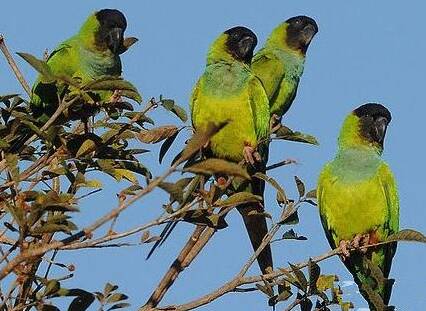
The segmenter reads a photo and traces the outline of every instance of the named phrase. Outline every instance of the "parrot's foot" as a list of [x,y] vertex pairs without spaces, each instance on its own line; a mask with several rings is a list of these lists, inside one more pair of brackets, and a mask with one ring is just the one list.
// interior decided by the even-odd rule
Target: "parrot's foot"
[[243,149],[243,155],[246,162],[252,165],[257,161],[258,162],[262,161],[261,160],[260,154],[252,147],[250,145],[246,145]]
[[270,122],[270,132],[273,133],[277,131],[281,126],[281,119],[277,114],[273,114],[271,117]]
[[217,181],[218,186],[222,186],[226,185],[227,181],[228,180],[224,177],[219,177],[218,176]]
[[114,104],[121,101],[121,94],[122,94],[121,90],[115,90],[112,96],[110,97],[109,102]]
[[341,240],[339,243],[339,247],[341,250],[341,257],[343,261],[350,257],[351,241],[345,240]]
[[362,253],[366,253],[367,252],[367,248],[363,247],[370,244],[370,234],[366,233],[368,234],[357,234],[353,239],[351,242],[351,246],[355,249]]

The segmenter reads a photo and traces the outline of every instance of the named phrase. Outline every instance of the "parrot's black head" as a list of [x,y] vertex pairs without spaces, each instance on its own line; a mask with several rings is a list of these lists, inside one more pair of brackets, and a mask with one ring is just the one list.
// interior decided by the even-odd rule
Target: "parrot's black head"
[[233,56],[236,60],[241,61],[249,65],[253,56],[253,51],[257,44],[257,38],[255,34],[249,29],[245,27],[239,26],[226,30],[228,31],[223,32],[228,35],[226,46],[228,50]]
[[123,13],[115,9],[104,9],[95,13],[96,17],[99,22],[100,26],[97,36],[97,41],[101,42],[106,44],[111,51],[115,54],[119,54],[123,49],[124,32],[127,26],[127,22],[125,17]]
[[359,107],[353,111],[353,114],[357,116],[360,120],[360,133],[364,139],[370,142],[377,144],[382,148],[383,148],[384,139],[386,134],[387,127],[391,120],[392,119],[391,114],[387,108],[380,104],[374,103],[368,103]]
[[306,16],[298,16],[290,18],[286,22],[287,25],[286,42],[289,47],[293,49],[298,50],[305,54],[308,47],[311,41],[315,35],[318,31],[318,26],[314,19]]

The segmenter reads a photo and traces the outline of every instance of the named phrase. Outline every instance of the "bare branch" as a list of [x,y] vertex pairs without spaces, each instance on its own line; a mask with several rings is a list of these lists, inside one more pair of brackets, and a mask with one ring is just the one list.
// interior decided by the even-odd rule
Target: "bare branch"
[[10,66],[16,77],[24,89],[28,96],[31,96],[31,89],[20,71],[17,65],[9,51],[5,43],[4,37],[1,33],[0,36],[0,50],[1,50]]

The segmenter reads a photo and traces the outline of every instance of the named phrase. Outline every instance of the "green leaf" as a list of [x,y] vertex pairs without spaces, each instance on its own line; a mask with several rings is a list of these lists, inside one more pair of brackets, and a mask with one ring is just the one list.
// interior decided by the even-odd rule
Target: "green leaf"
[[214,205],[218,207],[222,207],[235,206],[247,203],[256,202],[261,202],[263,201],[262,197],[249,192],[239,192],[234,194],[223,200],[220,200],[216,201]]
[[285,301],[289,299],[293,294],[290,288],[291,287],[283,287],[279,285],[278,287],[279,289],[279,293],[276,297],[276,302]]
[[96,297],[92,294],[83,290],[79,289],[73,289],[69,290],[69,294],[66,296],[77,296],[71,303],[69,306],[68,311],[84,311],[88,309],[93,302],[95,298]]
[[300,310],[303,311],[311,311],[313,306],[313,305],[312,301],[308,298],[305,298],[301,300],[300,305]]
[[103,290],[105,296],[107,296],[112,292],[118,289],[118,286],[116,285],[114,285],[108,282],[108,284],[107,282],[104,288],[104,292]]
[[308,239],[304,236],[299,236],[298,233],[297,235],[293,229],[290,229],[283,234],[282,239],[287,239],[302,240],[306,240]]
[[272,297],[274,294],[272,287],[268,284],[263,285],[256,283],[255,286],[261,291],[265,294],[270,297]]
[[43,76],[43,82],[46,83],[50,83],[55,81],[56,79],[54,75],[52,74],[50,69],[46,62],[38,59],[32,55],[27,53],[18,52],[17,54],[21,57],[27,62]]
[[321,270],[318,264],[315,262],[310,258],[308,262],[309,285],[309,293],[313,294],[314,293],[317,291],[317,287],[316,285],[318,280],[320,276]]
[[179,131],[176,132],[176,133],[166,139],[161,146],[159,154],[159,163],[161,164],[164,157],[167,152],[177,137],[179,133]]
[[113,169],[112,172],[113,177],[118,181],[120,181],[123,179],[125,179],[135,184],[137,184],[137,178],[135,174],[131,171],[126,169]]
[[96,150],[96,143],[95,141],[91,139],[88,139],[84,141],[78,150],[76,154],[76,156],[77,158],[85,156]]
[[225,174],[230,176],[234,176],[241,177],[245,179],[250,179],[250,177],[246,170],[239,165],[235,163],[220,159],[211,158],[194,164],[184,169],[184,171],[199,174],[205,174],[209,175],[218,174]]
[[215,214],[211,214],[211,211],[208,209],[203,209],[205,208],[201,209],[187,210],[182,216],[183,220],[190,223],[198,225],[204,225],[217,229],[222,229],[227,227],[227,224],[223,217],[219,217],[219,216]]
[[107,311],[112,310],[123,308],[129,307],[131,305],[128,303],[119,303],[114,305],[108,309],[107,310]]
[[262,173],[259,172],[257,173],[252,176],[263,180],[268,183],[277,190],[277,200],[279,203],[283,202],[281,203],[287,204],[288,202],[288,200],[284,190],[275,179],[266,175]]
[[339,304],[341,308],[341,311],[349,311],[349,310],[354,308],[353,304],[350,302],[340,302]]
[[163,182],[159,184],[159,187],[170,194],[171,200],[172,201],[174,200],[180,203],[183,201],[183,190],[185,189],[175,183],[165,182]]
[[180,163],[189,159],[193,155],[205,146],[213,135],[214,135],[227,125],[228,121],[217,124],[210,122],[207,125],[206,129],[203,131],[196,131],[181,154],[178,160],[176,160]]
[[422,233],[412,229],[403,229],[396,233],[389,236],[386,240],[387,241],[412,241],[417,242],[426,243],[426,236],[422,234]]
[[59,311],[61,310],[57,307],[53,305],[49,305],[43,304],[39,310],[44,311]]
[[177,134],[179,129],[176,126],[172,125],[168,125],[166,126],[162,126],[148,130],[143,130],[138,134],[138,138],[141,142],[146,143],[157,143],[161,141],[171,137]]
[[299,283],[300,287],[305,293],[307,292],[308,282],[303,272],[296,266],[290,263],[289,264],[291,269],[296,278],[298,283]]
[[281,125],[280,129],[279,129],[275,132],[276,136],[277,139],[306,143],[315,145],[319,145],[318,141],[317,140],[314,136],[307,134],[302,133],[297,131],[293,131],[287,127],[283,125]]
[[160,100],[163,107],[167,110],[175,114],[178,118],[184,122],[186,122],[188,118],[185,110],[179,106],[175,104],[175,101],[171,99],[162,99]]
[[303,197],[305,194],[305,187],[303,182],[296,176],[294,176],[294,177],[296,184],[299,195],[299,197]]
[[333,288],[336,277],[335,275],[320,275],[317,280],[316,283],[316,287],[319,291],[323,292],[329,289]]
[[10,147],[10,145],[6,140],[2,139],[0,139],[0,149],[6,149]]
[[49,280],[46,285],[43,294],[43,296],[48,296],[56,293],[60,288],[60,283],[56,280]]
[[104,76],[94,81],[92,81],[83,86],[83,90],[90,91],[98,91],[107,90],[111,91],[120,90],[122,95],[123,96],[134,100],[139,103],[142,101],[142,98],[138,91],[136,87],[129,82],[124,80],[120,77],[112,76]]
[[297,208],[295,208],[292,206],[290,206],[290,207],[284,210],[280,220],[279,224],[284,225],[294,225],[299,223],[299,219],[297,211]]
[[107,302],[108,303],[112,303],[117,302],[128,299],[128,296],[124,294],[120,293],[116,293],[112,294],[112,295],[108,297]]
[[12,180],[16,182],[19,181],[19,176],[18,155],[16,154],[7,154],[5,155],[6,165],[7,167],[11,176]]
[[312,189],[314,190],[310,190],[306,195],[306,198],[309,199],[317,199],[316,193],[317,191],[316,189]]

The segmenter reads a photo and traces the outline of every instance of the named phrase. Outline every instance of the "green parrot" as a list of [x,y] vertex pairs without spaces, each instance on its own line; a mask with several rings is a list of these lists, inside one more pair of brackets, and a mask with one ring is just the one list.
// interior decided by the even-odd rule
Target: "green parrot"
[[[120,76],[122,71],[120,56],[126,49],[123,44],[124,32],[127,26],[126,19],[122,12],[114,9],[103,9],[90,15],[80,29],[78,33],[60,44],[50,55],[47,60],[47,64],[54,75],[64,75],[81,79],[82,83],[88,82],[105,75],[116,76]],[[57,110],[58,104],[58,95],[62,95],[65,90],[64,86],[57,83],[44,83],[41,76],[39,76],[32,88],[31,105],[31,110],[35,117],[45,121]],[[107,101],[114,93],[106,91],[99,92],[100,100]]]
[[[358,247],[380,242],[399,230],[399,201],[396,183],[393,175],[389,167],[381,158],[386,131],[391,119],[391,113],[381,104],[370,103],[361,106],[354,110],[344,121],[338,141],[338,151],[336,157],[323,168],[318,181],[317,196],[321,221],[328,240],[332,248],[341,247],[344,255],[344,263],[353,276],[362,294],[369,304],[370,310],[386,310],[392,308],[387,306],[391,297],[392,280],[387,280],[390,270],[393,257],[396,251],[396,243],[364,249]],[[384,280],[378,280],[373,276],[371,264],[383,274]],[[357,250],[350,254],[347,248],[354,248]],[[381,306],[376,308],[373,301],[378,301]]]
[[268,38],[263,48],[257,52],[253,58],[251,67],[256,76],[260,79],[264,87],[270,102],[270,114],[279,120],[289,109],[296,95],[297,90],[300,78],[303,74],[305,58],[307,50],[313,38],[318,31],[318,27],[316,23],[312,18],[304,16],[297,16],[289,19],[277,26],[272,32]]
[[[190,104],[193,125],[196,130],[203,130],[209,122],[221,123],[225,121],[229,122],[224,128],[211,138],[208,149],[212,156],[235,162],[240,162],[244,160],[249,163],[249,170],[256,171],[257,164],[263,163],[259,157],[268,146],[269,130],[269,104],[267,96],[260,81],[251,71],[250,64],[257,41],[255,34],[250,30],[244,27],[234,27],[221,34],[211,46],[208,53],[206,69],[194,88]],[[263,214],[263,207],[259,204],[255,207],[242,205],[238,209],[242,215],[254,249],[258,248],[268,230],[266,220]],[[263,251],[258,258],[259,265],[263,273],[267,273],[272,267],[272,254],[269,245]],[[236,183],[240,190],[256,192],[257,180],[248,184],[242,183]]]

